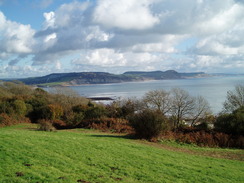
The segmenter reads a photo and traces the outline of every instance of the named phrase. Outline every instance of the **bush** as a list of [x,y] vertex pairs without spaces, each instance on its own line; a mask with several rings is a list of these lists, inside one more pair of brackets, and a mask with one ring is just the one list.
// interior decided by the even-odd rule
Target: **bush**
[[21,123],[30,123],[30,120],[29,119],[25,117],[21,117],[12,115],[9,115],[5,113],[1,113],[0,116],[0,127],[9,126]]
[[167,129],[166,120],[165,116],[162,115],[162,113],[156,111],[148,110],[143,110],[143,111],[130,116],[129,119],[129,121],[132,127],[134,128],[136,136],[137,136],[140,138],[144,138],[150,140],[151,140],[158,137],[161,133],[163,131]]
[[24,101],[22,100],[15,100],[12,105],[13,105],[13,107],[15,111],[15,113],[21,116],[25,116],[27,111],[27,107]]
[[215,147],[234,148],[244,148],[244,137],[242,136],[235,136],[223,133],[212,131],[208,131],[193,129],[191,131],[190,127],[189,129],[180,130],[173,132],[168,132],[163,135],[164,140],[165,139],[174,140],[180,143],[195,144],[199,146]]
[[48,110],[51,121],[52,120],[60,119],[63,114],[63,110],[62,106],[54,104],[49,104],[48,106]]
[[71,111],[64,116],[65,117],[65,121],[66,123],[68,128],[74,128],[81,123],[84,118],[84,114],[82,112],[78,113],[75,113]]
[[8,126],[12,125],[17,124],[17,120],[13,119],[12,117],[5,113],[1,113],[0,116],[0,125],[1,127]]
[[82,121],[78,126],[79,127],[85,128],[98,129],[104,131],[110,131],[118,133],[129,133],[133,131],[133,130],[129,124],[129,123],[127,120],[119,118],[97,118],[95,119],[90,119]]
[[214,126],[217,131],[226,133],[235,135],[239,135],[244,134],[244,107],[242,107],[238,109],[231,114],[223,114],[217,117],[216,121],[214,124]]
[[6,98],[4,98],[0,100],[0,113],[3,113],[10,114],[10,115],[15,113],[14,110],[13,106],[11,104],[10,99]]
[[38,121],[39,126],[38,130],[43,131],[55,131],[56,130],[54,126],[53,126],[51,121],[49,120],[42,119]]
[[102,106],[98,106],[94,107],[93,106],[89,107],[84,113],[85,113],[85,119],[89,119],[100,118],[106,116],[106,109]]
[[83,113],[88,110],[89,107],[86,105],[76,105],[72,107],[72,111],[76,113]]
[[28,117],[33,121],[31,122],[36,122],[40,119],[52,120],[56,120],[61,119],[61,118],[63,114],[63,108],[61,106],[54,104],[51,104],[47,105],[35,108],[36,109],[32,109],[32,110],[28,115]]

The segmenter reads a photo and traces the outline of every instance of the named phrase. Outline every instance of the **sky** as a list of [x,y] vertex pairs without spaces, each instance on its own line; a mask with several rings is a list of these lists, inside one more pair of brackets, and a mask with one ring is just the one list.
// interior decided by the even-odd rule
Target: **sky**
[[108,72],[118,74],[128,71],[134,71],[175,70],[179,72],[196,72],[200,71],[208,73],[244,73],[244,0],[118,0],[0,0],[0,78],[13,78],[41,76],[53,73],[76,72]]

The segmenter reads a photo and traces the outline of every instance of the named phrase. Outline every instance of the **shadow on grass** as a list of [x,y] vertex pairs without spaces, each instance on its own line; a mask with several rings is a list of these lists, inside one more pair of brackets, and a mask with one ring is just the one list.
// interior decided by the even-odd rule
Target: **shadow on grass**
[[104,135],[103,134],[99,135],[101,134],[97,134],[95,135],[91,135],[89,136],[94,137],[98,138],[96,137],[103,138],[114,138],[129,139],[137,139],[134,135],[128,134],[130,135],[112,135],[108,134]]

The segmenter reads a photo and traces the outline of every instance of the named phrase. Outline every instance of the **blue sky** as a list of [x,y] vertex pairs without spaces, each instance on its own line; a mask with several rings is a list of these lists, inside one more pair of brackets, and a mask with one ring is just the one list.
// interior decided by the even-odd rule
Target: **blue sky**
[[115,73],[122,73],[126,71],[137,70],[149,71],[154,70],[166,70],[173,69],[180,72],[190,72],[201,71],[209,73],[244,73],[244,0],[238,0],[149,0],[65,0],[0,0],[0,78],[40,76],[52,73],[69,72],[100,71]]

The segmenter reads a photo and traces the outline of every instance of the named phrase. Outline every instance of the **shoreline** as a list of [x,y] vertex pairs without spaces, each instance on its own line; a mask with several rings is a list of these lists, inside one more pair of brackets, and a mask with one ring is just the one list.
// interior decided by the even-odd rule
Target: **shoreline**
[[206,75],[208,76],[192,77],[188,77],[173,79],[174,78],[170,79],[147,79],[149,78],[141,80],[125,81],[119,82],[97,83],[91,83],[75,84],[71,84],[67,82],[59,83],[61,84],[52,85],[52,83],[48,84],[35,85],[33,86],[45,88],[46,87],[76,87],[81,86],[98,85],[108,85],[113,84],[130,83],[138,83],[143,82],[154,81],[171,80],[180,80],[191,79],[208,78],[215,77],[217,76]]

